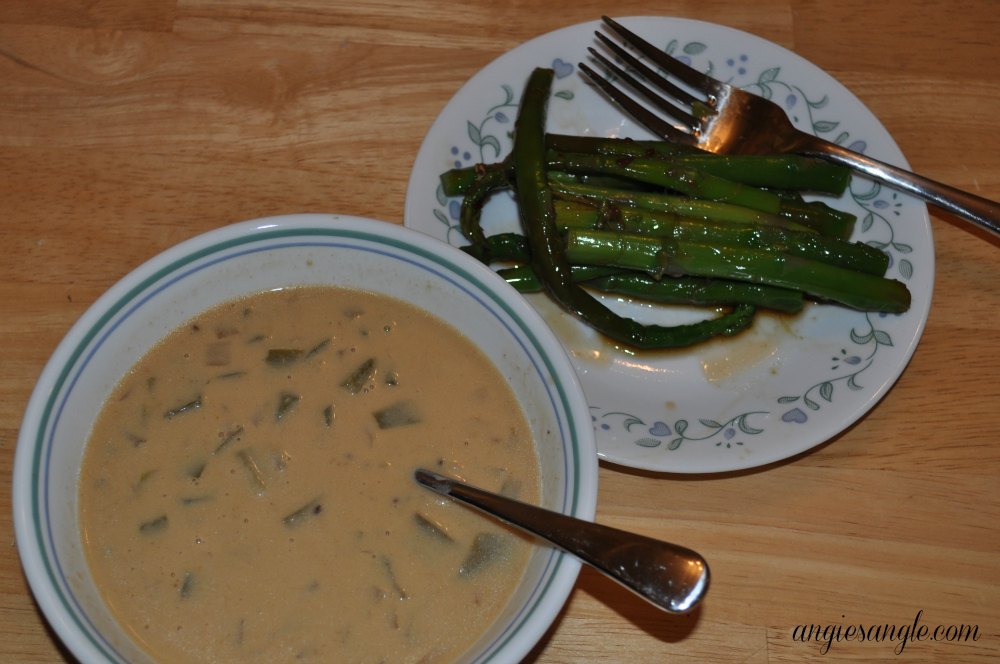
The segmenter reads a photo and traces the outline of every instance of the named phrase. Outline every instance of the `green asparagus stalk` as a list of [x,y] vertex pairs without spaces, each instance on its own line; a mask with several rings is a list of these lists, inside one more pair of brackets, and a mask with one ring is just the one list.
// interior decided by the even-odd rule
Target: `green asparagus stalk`
[[508,185],[507,170],[503,163],[489,167],[484,167],[479,175],[467,190],[461,204],[460,215],[460,225],[462,232],[471,243],[473,249],[478,257],[485,262],[489,262],[487,242],[480,223],[482,208],[491,196],[498,190]]
[[[692,277],[662,278],[656,279],[646,274],[610,267],[573,265],[571,271],[573,281],[585,287],[599,292],[633,298],[660,304],[682,304],[711,307],[744,304],[787,313],[796,313],[803,307],[803,297],[801,291],[743,282]],[[513,267],[501,269],[497,272],[522,293],[538,293],[544,288],[529,264],[522,264]]]
[[677,163],[643,157],[623,158],[612,156],[565,153],[550,158],[546,166],[551,170],[573,173],[609,175],[631,179],[697,198],[728,203],[771,214],[777,214],[781,208],[781,199],[773,192],[750,186]]
[[551,134],[546,137],[550,153],[579,153],[632,158],[641,157],[681,164],[731,180],[762,188],[815,192],[840,196],[845,192],[851,176],[850,169],[838,164],[814,158],[788,154],[768,155],[718,155],[695,148],[661,140],[640,141],[628,139]]
[[[522,263],[517,265],[498,269],[496,273],[522,293],[536,293],[544,290],[544,286],[529,263]],[[601,266],[571,266],[571,278],[576,283],[583,283],[591,280],[605,277],[622,272],[620,268]]]
[[550,179],[550,187],[556,196],[570,200],[585,200],[611,203],[624,207],[630,207],[659,212],[665,212],[693,219],[740,222],[741,223],[766,223],[806,232],[812,230],[807,226],[784,219],[776,214],[768,213],[725,202],[701,199],[693,197],[659,193],[625,191],[576,182],[556,176]]
[[825,237],[815,233],[790,230],[786,227],[763,223],[719,222],[712,220],[693,220],[672,214],[632,208],[619,208],[605,204],[606,209],[556,201],[556,220],[561,228],[612,230],[651,237],[668,238],[713,244],[745,246],[765,250],[774,249],[794,255],[880,276],[884,275],[889,263],[888,254],[866,244]]
[[527,239],[522,235],[514,233],[499,233],[484,238],[485,244],[480,246],[469,245],[462,247],[462,250],[486,263],[514,261],[518,262],[530,260],[530,251]]
[[566,237],[566,257],[574,264],[613,266],[671,276],[685,275],[746,281],[799,290],[819,300],[835,302],[845,306],[862,310],[895,313],[909,309],[910,293],[901,282],[777,252],[735,246],[714,246],[693,242],[654,238],[612,232],[571,230]]

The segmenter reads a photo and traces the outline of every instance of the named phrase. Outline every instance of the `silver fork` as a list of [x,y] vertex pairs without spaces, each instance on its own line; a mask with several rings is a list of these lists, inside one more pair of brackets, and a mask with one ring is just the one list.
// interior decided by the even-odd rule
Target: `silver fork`
[[[978,225],[1000,237],[1000,204],[871,158],[795,128],[781,107],[768,100],[712,78],[686,65],[638,36],[614,20],[604,16],[603,22],[629,45],[665,72],[666,77],[601,32],[594,32],[602,44],[623,63],[641,75],[646,84],[593,47],[587,50],[611,74],[625,83],[669,119],[665,119],[640,103],[584,63],[578,65],[604,93],[649,130],[666,139],[717,153],[736,154],[763,154],[794,153],[824,158],[842,164],[890,187],[907,192]],[[683,85],[678,85],[666,76],[672,77]]]

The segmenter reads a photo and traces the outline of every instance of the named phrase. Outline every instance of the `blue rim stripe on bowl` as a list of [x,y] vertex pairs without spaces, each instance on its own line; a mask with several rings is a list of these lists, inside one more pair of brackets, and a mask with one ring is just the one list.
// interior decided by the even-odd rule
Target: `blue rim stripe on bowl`
[[[71,591],[54,548],[51,521],[42,522],[42,504],[48,505],[49,471],[54,436],[66,401],[83,369],[112,332],[156,293],[209,266],[255,252],[307,246],[373,251],[397,260],[402,260],[445,279],[472,297],[506,328],[532,359],[536,371],[544,378],[555,373],[550,357],[540,351],[542,344],[530,331],[517,313],[494,293],[493,288],[467,269],[430,251],[365,231],[331,227],[295,226],[289,228],[261,228],[248,236],[223,240],[202,249],[188,253],[158,269],[110,304],[72,350],[65,368],[58,375],[42,411],[32,464],[33,491],[31,507],[36,539],[42,554],[42,562],[60,600],[90,643],[107,657],[117,661],[126,661],[93,627]],[[554,553],[548,559],[542,576],[543,584],[533,589],[529,601],[478,661],[488,661],[496,651],[512,638],[539,606],[539,599],[555,578],[556,571],[565,561],[565,554]],[[569,435],[571,453],[576,461],[580,459],[577,427],[571,416],[568,397],[560,385],[555,385],[558,394],[548,393],[552,402],[561,406],[559,424],[563,438]],[[563,498],[563,509],[578,510],[580,481],[577,463],[563,469],[577,468],[571,476],[567,471],[569,486]],[[253,247],[219,256],[206,262],[202,259],[245,245],[296,237],[317,236],[342,239],[339,243],[331,240],[289,242]],[[347,242],[372,242],[402,251],[401,255]],[[488,302],[461,283],[453,274],[469,281],[490,297]],[[407,252],[439,266],[435,269],[405,256]],[[510,324],[492,308],[491,303],[512,320]]]

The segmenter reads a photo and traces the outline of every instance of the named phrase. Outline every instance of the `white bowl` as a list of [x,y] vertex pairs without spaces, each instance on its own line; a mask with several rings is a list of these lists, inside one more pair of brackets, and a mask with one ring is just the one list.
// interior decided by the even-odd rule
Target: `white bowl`
[[[72,653],[83,662],[147,662],[151,660],[114,620],[91,578],[81,541],[77,504],[79,470],[87,436],[104,401],[126,371],[157,341],[196,314],[224,301],[268,289],[292,285],[327,284],[371,290],[406,300],[452,323],[478,345],[510,381],[538,441],[547,441],[539,450],[543,506],[592,521],[597,493],[597,461],[592,422],[580,385],[563,348],[533,308],[491,270],[447,244],[392,224],[346,216],[294,215],[239,223],[198,236],[160,254],[129,274],[95,302],[68,333],[44,369],[26,410],[14,461],[13,502],[18,549],[31,589],[52,627]],[[578,560],[546,547],[538,547],[508,609],[466,656],[468,662],[517,662],[532,649],[558,614],[579,573]]]

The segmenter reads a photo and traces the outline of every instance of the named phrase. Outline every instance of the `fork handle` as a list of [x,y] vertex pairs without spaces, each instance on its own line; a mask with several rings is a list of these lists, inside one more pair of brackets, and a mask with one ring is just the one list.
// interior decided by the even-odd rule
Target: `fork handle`
[[863,155],[822,139],[805,134],[810,140],[797,152],[827,159],[847,166],[893,188],[913,194],[934,205],[972,222],[1000,238],[1000,203],[958,189]]

